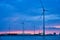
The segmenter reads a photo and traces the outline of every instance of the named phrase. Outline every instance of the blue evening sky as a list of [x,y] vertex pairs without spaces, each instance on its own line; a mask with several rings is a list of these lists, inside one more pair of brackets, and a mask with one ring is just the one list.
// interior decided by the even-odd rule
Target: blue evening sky
[[[26,30],[33,30],[34,28],[33,29],[34,25],[36,26],[36,30],[39,30],[39,28],[42,28],[42,7],[40,1],[41,0],[0,0],[0,31],[8,31],[9,26],[11,29],[11,30],[22,30],[22,24],[23,26],[22,22],[24,22],[25,31]],[[49,10],[45,12],[45,16],[46,20],[45,19],[46,27],[47,28],[49,29],[51,26],[53,30],[54,29],[58,30],[60,27],[60,0],[42,0],[44,6],[46,10]],[[15,28],[16,29],[14,29],[14,28]]]

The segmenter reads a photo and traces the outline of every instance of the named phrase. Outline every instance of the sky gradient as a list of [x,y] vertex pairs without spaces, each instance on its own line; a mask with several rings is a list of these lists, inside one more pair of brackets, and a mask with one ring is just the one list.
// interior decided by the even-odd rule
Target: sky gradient
[[[40,30],[38,29],[42,30],[42,7],[40,1],[41,0],[0,0],[0,32],[8,32],[9,30],[9,28],[10,26],[10,30],[13,31],[18,31],[23,29],[22,27],[23,27],[22,21],[23,23],[24,21],[24,26],[24,30],[28,30],[26,31],[31,30],[33,31],[34,29],[34,25],[36,27],[35,30]],[[45,20],[46,26],[45,24],[46,27],[47,32],[48,30],[52,31],[51,34],[54,30],[57,34],[57,32],[60,32],[60,0],[42,0],[44,6],[46,10],[49,10],[45,12]]]

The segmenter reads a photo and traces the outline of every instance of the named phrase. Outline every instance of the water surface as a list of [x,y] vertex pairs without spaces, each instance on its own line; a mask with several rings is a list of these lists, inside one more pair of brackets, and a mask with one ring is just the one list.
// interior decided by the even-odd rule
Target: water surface
[[60,36],[0,36],[0,40],[60,40]]

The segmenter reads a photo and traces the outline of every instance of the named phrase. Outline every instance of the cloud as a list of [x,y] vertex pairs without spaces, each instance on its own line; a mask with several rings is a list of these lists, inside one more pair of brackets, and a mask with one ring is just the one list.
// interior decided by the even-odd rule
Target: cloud
[[[24,24],[26,28],[24,29],[29,30],[33,30],[34,29],[33,25],[37,26],[36,27],[36,30],[39,30],[37,29],[42,28],[42,16],[30,16],[24,15],[17,13],[13,13],[11,16],[5,17],[1,20],[4,22],[7,22],[5,23],[8,28],[8,24],[10,24],[10,26],[13,30],[14,27],[17,31],[18,30],[22,28],[22,22],[26,23]],[[55,20],[58,19],[59,21],[60,18],[58,16],[54,15],[46,15],[46,21],[51,20]],[[51,22],[49,26],[49,23],[45,26],[47,27],[51,27],[50,26],[54,27],[53,25],[54,23]],[[60,27],[55,25],[55,29],[57,26],[57,28]],[[52,16],[52,17],[51,18],[51,16]],[[55,19],[53,19],[53,18],[54,18]],[[16,29],[16,27],[17,27],[17,28]]]
[[26,12],[31,13],[37,13],[41,14],[42,12],[42,8],[34,8],[26,10]]
[[16,21],[20,18],[17,17],[8,17],[3,19],[6,21],[15,22]]
[[60,31],[60,28],[58,28],[53,26],[51,27],[47,27],[46,30],[55,30]]
[[[45,19],[46,21],[51,20],[56,20],[60,19],[60,17],[58,15],[54,15],[50,14],[52,15],[45,15]],[[42,20],[43,15],[41,16],[42,15],[38,16],[34,16],[28,17],[30,18],[27,20],[38,21],[40,20],[41,22],[43,19]]]
[[60,19],[59,15],[54,15],[56,14],[53,15],[52,13],[51,15],[47,15],[45,16],[46,20],[55,20],[53,19],[57,20],[55,19]]
[[60,25],[55,25],[54,27],[56,28],[60,28]]
[[[22,22],[22,20],[29,21],[42,21],[43,20],[42,16],[44,15],[40,16],[42,15],[38,16],[31,16],[23,15],[18,13],[14,13],[12,16],[4,18],[3,20],[11,21],[15,22],[13,21],[17,21],[21,20]],[[50,14],[52,15],[45,15],[45,21],[52,20],[59,20],[60,18],[58,15],[54,15]]]
[[18,10],[16,7],[7,3],[0,3],[0,7],[2,11],[3,10],[5,13],[7,12],[11,13],[9,12],[14,12]]

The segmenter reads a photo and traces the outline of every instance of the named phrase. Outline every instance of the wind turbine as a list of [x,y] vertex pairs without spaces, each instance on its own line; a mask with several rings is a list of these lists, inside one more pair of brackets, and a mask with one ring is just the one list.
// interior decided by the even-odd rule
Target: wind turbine
[[10,33],[10,25],[11,27],[10,22],[8,28],[9,26],[8,30],[9,28],[9,35]]
[[23,30],[22,29],[23,32],[22,33],[24,34],[24,22],[22,22],[22,26]]
[[35,24],[34,26],[34,35],[35,33]]
[[24,28],[25,22],[25,18],[23,18],[23,20],[21,24],[22,24],[22,32],[24,35],[24,30],[25,32]]
[[43,21],[43,35],[45,35],[45,11],[46,11],[44,6],[42,0],[40,0],[41,5],[43,13],[42,11],[42,13],[43,17],[42,15]]

